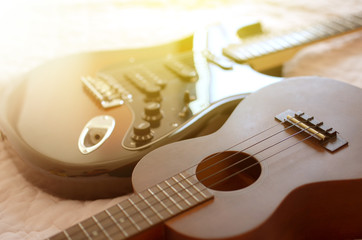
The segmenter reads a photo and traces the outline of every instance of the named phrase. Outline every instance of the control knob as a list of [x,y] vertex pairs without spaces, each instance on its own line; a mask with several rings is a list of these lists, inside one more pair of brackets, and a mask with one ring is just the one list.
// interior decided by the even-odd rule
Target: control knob
[[160,110],[161,106],[160,103],[154,102],[150,102],[148,103],[147,103],[144,110],[143,119],[149,122],[153,122],[158,121],[162,118],[162,115]]
[[142,143],[150,141],[153,137],[153,134],[151,130],[151,126],[149,122],[144,121],[140,121],[140,122],[135,123],[133,127],[133,133],[131,137],[134,141],[138,143]]

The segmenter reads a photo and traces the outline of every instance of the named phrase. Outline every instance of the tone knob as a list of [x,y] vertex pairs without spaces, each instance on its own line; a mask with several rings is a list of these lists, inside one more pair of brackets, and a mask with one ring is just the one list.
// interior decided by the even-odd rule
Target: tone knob
[[155,98],[160,97],[160,93],[161,89],[159,86],[151,84],[147,84],[145,87],[144,86],[145,92],[148,98]]
[[158,121],[162,118],[161,110],[160,112],[161,107],[160,103],[154,102],[150,102],[148,103],[147,103],[144,110],[143,119],[149,122],[153,122]]
[[135,123],[133,127],[133,134],[131,137],[134,141],[139,142],[146,142],[152,139],[153,138],[153,134],[151,130],[151,126],[149,122],[144,121],[140,121],[142,122]]

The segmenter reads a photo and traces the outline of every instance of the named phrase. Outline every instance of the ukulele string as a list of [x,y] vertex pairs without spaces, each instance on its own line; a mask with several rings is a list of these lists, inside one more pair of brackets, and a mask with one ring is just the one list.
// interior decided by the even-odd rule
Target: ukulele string
[[[226,180],[256,165],[280,153],[289,149],[298,144],[303,142],[308,139],[312,137],[314,135],[311,135],[293,144],[288,146],[269,156],[255,163],[236,172],[212,184],[211,184],[209,188],[203,185],[201,185],[205,188],[199,190],[201,191],[205,190],[217,185]],[[273,145],[275,146],[280,143],[303,132],[303,130],[301,130],[275,144]],[[175,202],[174,204],[185,202],[185,200],[192,198],[191,194],[187,197],[184,198],[186,199],[181,199]],[[134,227],[130,224],[125,230],[129,229]],[[173,197],[177,193],[173,193],[168,197]],[[239,163],[246,160],[246,158],[242,159],[237,163]],[[160,214],[164,211],[166,211],[167,210],[163,209],[159,212]],[[225,170],[227,168],[225,168],[221,170],[220,169],[219,173]],[[202,183],[206,178],[199,180]],[[140,220],[142,221],[136,222],[137,223],[142,222],[145,220]],[[181,191],[186,191],[186,189],[182,189]],[[271,149],[272,146],[267,147]],[[253,155],[255,155],[261,152],[261,151],[257,153]]]
[[[230,178],[239,174],[244,171],[245,171],[250,168],[257,165],[274,156],[295,146],[296,145],[314,136],[316,134],[313,134],[285,148],[276,152],[277,153],[272,154],[265,158],[246,167],[241,170],[238,171],[222,179],[217,182],[216,182],[209,186],[212,187],[213,187]],[[207,189],[206,187],[203,189]]]
[[[255,156],[260,153],[265,151],[287,140],[299,134],[305,130],[301,130],[297,132],[275,143],[259,151],[240,160],[228,166],[221,170],[210,175],[209,175],[201,180],[199,180],[201,183],[206,180],[216,175],[233,167]],[[225,158],[215,163],[219,163],[224,161],[231,157],[229,156]],[[244,149],[234,153],[233,155],[236,155],[246,150]],[[261,162],[265,160],[262,160],[257,162],[256,161],[255,165],[259,164]],[[195,175],[201,172],[201,171],[198,172],[194,174]],[[242,171],[246,170],[247,169],[243,169]],[[249,167],[248,165],[247,170]]]
[[[236,144],[223,151],[225,152],[230,149],[236,146],[261,134],[275,127],[280,125],[282,123],[279,123],[250,137]],[[294,126],[296,124],[292,124],[292,125],[272,135],[273,136],[277,135],[278,133],[283,132],[290,128]],[[193,174],[193,175],[188,176],[183,180],[181,181],[186,181],[187,179],[196,175],[197,174]],[[179,183],[175,183],[162,190],[165,190]],[[183,171],[186,171],[198,165],[196,163],[195,165],[190,167]],[[258,142],[257,144],[264,141],[269,138],[272,137],[270,136]],[[176,193],[174,193],[169,196],[168,197],[169,198],[174,197]],[[220,163],[220,162],[226,160],[224,159],[220,160],[215,164]],[[133,225],[129,226],[126,229],[122,228],[125,230],[129,229]],[[124,209],[125,211],[127,208],[131,208],[133,207],[132,205]],[[175,204],[179,203],[185,200],[180,200],[182,201],[175,202]],[[159,199],[162,201],[168,198],[164,197],[163,199]],[[133,214],[128,217],[131,218],[136,214]],[[295,135],[299,133],[303,131],[299,131],[298,133],[292,134]],[[142,200],[140,201],[133,204],[136,204],[143,201]],[[154,194],[157,194],[161,192],[162,191],[159,191]],[[97,225],[96,221],[95,223],[94,221],[93,225]],[[243,159],[238,162],[244,161],[246,159]],[[226,169],[223,169],[218,172],[221,172]],[[108,226],[103,226],[104,228],[108,228]],[[288,139],[292,137],[290,136],[289,135]],[[140,209],[140,211],[144,210],[145,208],[144,209]],[[205,179],[201,180],[199,181],[201,182]],[[136,196],[139,193],[135,193]],[[98,220],[102,222],[102,219]],[[206,187],[203,189],[207,189]],[[163,211],[165,210],[161,210],[161,212]],[[243,170],[239,171],[242,172]],[[186,197],[188,198],[192,197],[190,196],[191,197]],[[250,148],[250,147],[251,146],[247,147]],[[197,172],[198,173],[202,171]],[[273,144],[276,145],[278,144]],[[183,190],[184,191],[187,189]],[[83,231],[78,231],[81,232]]]
[[[272,137],[277,135],[282,132],[287,130],[288,129],[293,126],[290,126],[277,132],[247,147],[224,158],[210,165],[209,165],[203,169],[192,175],[188,176],[188,178],[194,176],[203,172],[218,164],[223,162],[240,153],[269,139]],[[219,152],[215,154],[205,158],[204,163],[207,161],[212,159],[222,154],[239,145],[263,133],[275,127],[280,125],[280,123],[279,123],[275,125],[244,140],[227,148],[221,152]],[[190,170],[198,165],[199,164],[194,164],[194,165],[184,170],[183,172]]]
[[[234,147],[255,137],[272,129],[277,126],[282,125],[279,123],[262,131],[230,147],[223,151],[224,153]],[[282,130],[277,132],[266,138],[252,145],[254,146],[280,133],[285,131],[290,128],[297,124],[291,124],[290,126]],[[256,165],[273,156],[283,151],[288,149],[293,146],[308,139],[310,136],[284,149],[254,164]],[[264,149],[253,155],[253,156],[282,142],[304,131],[300,129],[300,131],[282,140],[275,144]],[[190,178],[201,172],[206,170],[206,168],[196,173],[191,175],[180,181],[185,181]],[[216,185],[232,177],[233,176],[229,176],[213,184]],[[233,174],[236,175],[253,166],[249,166]],[[162,201],[169,198],[172,198],[177,193],[174,193],[169,196],[159,200]],[[251,156],[247,157],[243,159],[234,164],[238,164],[246,160],[246,158],[250,158]],[[192,168],[197,166],[199,164],[196,164],[184,170],[185,171],[189,170]],[[178,184],[177,182],[162,190],[170,188]],[[217,174],[225,170],[231,166],[222,169],[218,172],[213,174]],[[213,164],[214,165],[226,160],[225,158]],[[127,216],[131,218],[139,212]],[[125,210],[134,206],[130,204],[130,206],[123,209]],[[185,200],[181,199],[181,200],[174,203],[180,203]],[[140,197],[141,201],[135,202],[134,204],[144,201]],[[93,224],[94,226],[98,225],[95,221]],[[212,159],[210,158],[206,158],[204,161]],[[109,226],[101,226],[105,229]],[[162,191],[157,191],[159,192],[155,192],[156,195]],[[200,180],[200,182],[205,181],[205,179]],[[128,228],[133,228],[131,224]],[[84,231],[79,231],[76,233],[81,233]],[[144,208],[139,210],[141,211],[147,208]],[[240,153],[246,149],[239,151]],[[203,187],[205,188],[201,190],[207,189],[207,187]],[[139,193],[135,193],[135,195],[139,195]],[[127,230],[127,228],[123,228],[123,230]],[[102,219],[97,220],[102,222]],[[245,149],[251,148],[250,146]],[[212,166],[208,166],[209,169]],[[63,231],[65,233],[67,229]],[[192,197],[190,196],[185,199]],[[161,212],[166,210],[161,210]],[[217,154],[221,154],[221,152]],[[229,158],[230,156],[226,157]],[[153,196],[149,197],[152,198]],[[239,152],[235,153],[236,154]]]

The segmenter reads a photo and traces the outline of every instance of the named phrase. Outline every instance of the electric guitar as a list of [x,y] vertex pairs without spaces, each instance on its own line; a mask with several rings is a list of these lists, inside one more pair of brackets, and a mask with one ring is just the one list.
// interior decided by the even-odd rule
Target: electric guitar
[[49,240],[74,239],[165,239],[343,239],[362,238],[362,191],[362,164],[361,160],[362,124],[362,90],[349,84],[325,78],[307,77],[299,77],[285,80],[271,85],[251,94],[238,105],[224,125],[217,131],[209,135],[168,144],[157,149],[146,155],[135,167],[132,178],[134,188],[136,192],[127,199],[49,238]]
[[[279,59],[285,61],[285,50],[289,56],[291,52],[311,43],[359,29],[362,25],[360,15],[356,14],[351,16],[269,39],[253,45],[229,45],[222,26],[216,25],[198,32],[191,36],[176,42],[148,48],[87,53],[82,53],[53,60],[31,71],[5,92],[1,104],[0,126],[2,131],[18,154],[37,168],[57,176],[75,177],[114,174],[120,177],[129,177],[134,166],[142,156],[159,146],[195,135],[207,122],[224,112],[228,113],[248,94],[265,86],[279,81],[283,78],[268,76],[253,70],[263,71],[275,67],[269,63],[280,65]],[[275,60],[269,60],[273,53],[277,55]],[[222,56],[222,50],[227,57]]]

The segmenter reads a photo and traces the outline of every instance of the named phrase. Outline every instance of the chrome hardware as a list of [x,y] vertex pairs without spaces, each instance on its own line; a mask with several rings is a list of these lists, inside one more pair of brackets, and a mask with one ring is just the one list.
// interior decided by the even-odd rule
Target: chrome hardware
[[132,95],[128,93],[120,83],[115,80],[110,76],[103,74],[98,74],[97,77],[86,76],[81,77],[81,80],[84,86],[96,99],[100,103],[103,108],[110,108],[123,105],[124,103],[124,99],[128,100],[132,99]]
[[84,154],[88,154],[99,148],[109,137],[113,131],[115,126],[115,120],[113,117],[106,115],[101,115],[103,116],[98,116],[90,120],[85,126],[80,135],[78,142],[78,147],[80,151]]

